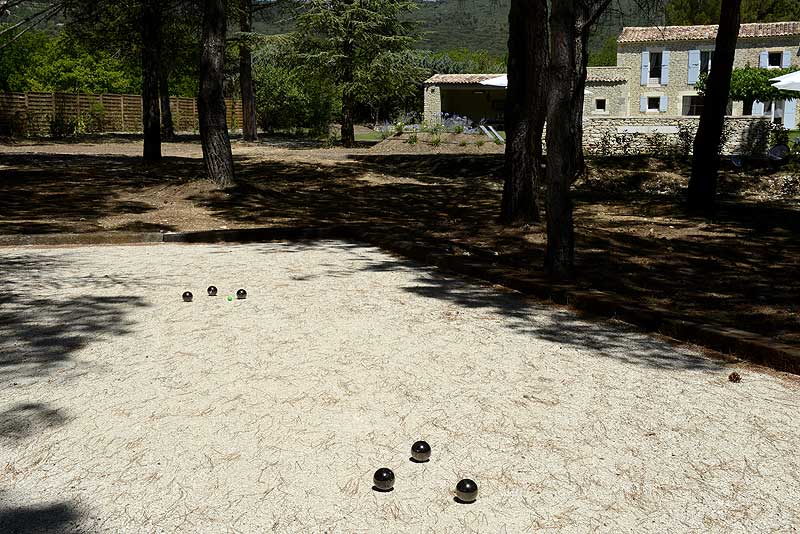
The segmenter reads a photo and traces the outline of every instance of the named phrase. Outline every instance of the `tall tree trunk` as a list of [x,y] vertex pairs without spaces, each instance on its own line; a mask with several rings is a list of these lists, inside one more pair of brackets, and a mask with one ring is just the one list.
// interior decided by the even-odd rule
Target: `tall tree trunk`
[[505,125],[507,141],[505,152],[505,176],[501,210],[501,221],[508,224],[539,221],[539,215],[536,203],[536,194],[542,162],[542,132],[546,116],[547,86],[546,68],[549,62],[547,16],[547,0],[535,0],[531,2],[520,0],[512,0],[509,12],[508,69],[508,83],[505,116]]
[[353,147],[355,143],[354,125],[353,116],[353,108],[354,106],[353,99],[348,89],[345,89],[342,98],[342,113],[341,136],[342,143],[344,147]]
[[161,108],[161,132],[162,140],[167,141],[171,141],[175,139],[175,134],[171,109],[169,81],[169,75],[162,62],[162,64],[159,75],[159,88]]
[[346,45],[343,52],[348,61],[347,65],[345,66],[342,80],[343,84],[342,101],[341,134],[341,138],[343,146],[348,148],[354,146],[355,142],[353,115],[355,105],[352,86],[354,78],[353,65],[355,50]]
[[688,188],[688,207],[691,212],[709,215],[715,211],[717,180],[720,161],[720,145],[728,99],[736,45],[740,26],[740,12],[741,0],[723,0],[721,8],[720,22],[715,44],[703,107],[693,147],[692,170]]
[[589,41],[591,25],[589,19],[592,15],[592,4],[579,3],[577,7],[578,11],[577,28],[575,39],[575,99],[574,104],[571,109],[572,121],[576,138],[576,173],[572,180],[573,181],[586,171],[586,167],[583,149],[583,117],[586,81],[588,69],[589,49]]
[[209,179],[222,187],[230,186],[234,180],[234,171],[232,153],[226,119],[226,107],[224,97],[224,65],[227,23],[226,0],[204,0],[202,51],[200,67],[200,88],[198,102],[201,138],[205,168]]
[[143,158],[146,162],[160,161],[161,157],[160,114],[159,105],[159,83],[158,76],[160,60],[161,21],[161,9],[159,5],[159,0],[142,0],[140,26],[142,45],[142,114],[144,139]]
[[[246,38],[241,40],[239,44],[240,74],[240,86],[242,99],[243,121],[243,138],[247,141],[258,141],[255,100],[252,70],[252,56],[249,42]],[[247,33],[252,32],[252,0],[240,0],[240,32]]]
[[576,40],[577,36],[576,23],[577,12],[574,0],[561,0],[553,3],[551,19],[550,97],[548,103],[546,144],[547,148],[547,240],[545,266],[547,273],[556,278],[571,278],[574,271],[574,230],[572,201],[570,195],[570,186],[578,170],[578,152],[581,148],[580,133],[576,128],[575,109],[582,101],[579,66],[577,60]]

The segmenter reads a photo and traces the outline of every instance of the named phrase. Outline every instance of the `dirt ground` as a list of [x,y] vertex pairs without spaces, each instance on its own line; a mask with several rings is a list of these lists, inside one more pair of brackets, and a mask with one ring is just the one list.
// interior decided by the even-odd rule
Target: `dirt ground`
[[[349,150],[287,139],[271,139],[255,144],[234,142],[238,181],[234,187],[221,192],[205,181],[198,139],[164,145],[164,163],[144,167],[139,160],[141,140],[104,138],[76,143],[21,143],[0,145],[0,233],[94,232],[104,230],[141,230],[164,231],[263,226],[316,226],[328,224],[397,225],[417,233],[458,243],[466,254],[474,247],[495,252],[498,262],[539,272],[543,261],[544,225],[509,228],[496,222],[501,190],[502,154],[477,153],[454,142],[428,150],[424,142],[413,146],[399,139]],[[589,160],[590,174],[575,185],[578,285],[617,293],[654,308],[668,309],[699,320],[757,332],[800,346],[800,176],[772,168],[726,169],[721,180],[721,207],[713,220],[689,217],[683,210],[683,194],[688,174],[687,162],[632,158]],[[499,151],[488,142],[482,149]]]
[[[796,532],[800,521],[798,378],[745,365],[731,366],[632,330],[617,322],[585,321],[568,312],[491,287],[480,286],[386,254],[373,247],[338,241],[234,246],[174,245],[44,248],[0,248],[0,277],[5,284],[0,320],[0,532],[50,534],[109,532],[449,533],[594,532]],[[462,476],[477,480],[481,494],[471,506],[453,502],[453,487]],[[383,465],[396,471],[395,490],[382,495],[371,490],[373,472]],[[427,464],[409,462],[410,445],[419,438],[430,442],[434,454]],[[241,286],[249,292],[246,300],[226,300]],[[210,283],[221,289],[217,298],[203,294]],[[726,379],[734,368],[743,378],[739,384]],[[181,293],[192,289],[195,301],[183,303]]]

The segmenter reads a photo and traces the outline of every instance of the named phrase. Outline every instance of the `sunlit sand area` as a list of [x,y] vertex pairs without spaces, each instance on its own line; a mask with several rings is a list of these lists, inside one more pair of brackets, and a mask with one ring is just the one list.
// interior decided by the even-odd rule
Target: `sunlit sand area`
[[[798,383],[793,377],[748,366],[733,366],[612,322],[589,321],[564,310],[393,257],[371,246],[335,241],[228,246],[174,245],[0,249],[0,273],[4,289],[0,307],[0,532],[522,532],[546,529],[563,532],[793,531],[800,522]],[[475,479],[481,491],[473,505],[454,502],[454,488],[461,478]],[[381,466],[393,469],[396,479],[393,492],[373,492],[372,473]],[[411,443],[422,438],[432,446],[429,463],[409,462]],[[734,369],[743,377],[739,384],[727,380]],[[217,297],[206,296],[207,285],[219,287]],[[195,296],[189,304],[180,297],[188,289]],[[239,287],[247,290],[247,299],[234,298]]]

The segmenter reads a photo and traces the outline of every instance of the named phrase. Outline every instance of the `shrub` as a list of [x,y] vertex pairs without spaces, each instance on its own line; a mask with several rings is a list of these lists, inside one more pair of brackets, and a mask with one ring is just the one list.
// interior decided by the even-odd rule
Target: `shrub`
[[655,133],[648,136],[647,140],[648,146],[648,151],[652,154],[658,156],[662,156],[666,155],[670,147],[669,142],[665,134],[661,133]]
[[437,147],[441,145],[442,141],[441,137],[438,133],[434,133],[431,137],[429,142],[431,146]]
[[472,126],[472,121],[466,117],[455,115],[444,114],[443,117],[443,123],[440,125],[444,131],[455,133],[462,133]]
[[676,146],[677,154],[683,157],[688,157],[692,152],[695,133],[695,129],[686,124],[680,124],[678,127],[678,133],[677,135],[678,141]]
[[334,88],[327,80],[298,69],[275,65],[263,60],[254,64],[254,76],[256,83],[256,107],[260,126],[266,131],[307,129],[312,135],[326,135],[333,118],[335,110],[340,107],[339,97]]
[[61,139],[73,136],[79,131],[77,118],[68,117],[62,112],[58,112],[49,119],[49,136],[56,139]]
[[770,134],[770,145],[773,146],[781,144],[785,145],[789,145],[789,130],[785,128],[781,125],[773,124]]
[[599,141],[596,147],[596,153],[601,156],[605,157],[609,156],[613,154],[613,150],[614,136],[610,131],[606,130],[601,136]]
[[106,110],[102,103],[97,102],[90,107],[86,115],[81,118],[85,125],[85,131],[91,133],[96,133],[104,131],[105,124]]
[[772,127],[771,123],[765,120],[751,122],[748,126],[743,138],[742,150],[745,155],[752,157],[760,157],[764,156],[769,147],[770,134]]
[[459,146],[462,147],[463,147],[467,146],[467,142],[466,140],[462,140],[459,142]]
[[617,147],[616,152],[626,156],[630,154],[633,146],[634,139],[632,134],[618,134],[614,136],[616,147]]
[[475,142],[476,146],[481,147],[485,144],[485,140],[483,139],[479,139],[479,140]]
[[397,122],[394,126],[394,131],[396,136],[402,135],[404,131],[406,125],[402,122]]
[[407,140],[407,144],[413,145],[417,144],[418,140],[418,137],[416,133],[411,133],[413,134],[410,134]]

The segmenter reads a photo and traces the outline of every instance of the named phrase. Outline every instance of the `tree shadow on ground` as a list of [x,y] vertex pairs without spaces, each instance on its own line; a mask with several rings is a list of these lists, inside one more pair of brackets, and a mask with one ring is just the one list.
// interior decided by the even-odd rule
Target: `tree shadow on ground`
[[5,281],[5,291],[0,299],[0,380],[9,382],[34,381],[46,378],[52,370],[70,364],[74,353],[102,336],[115,336],[128,334],[132,325],[126,318],[129,307],[145,306],[144,300],[137,296],[109,296],[83,295],[78,298],[59,297],[59,289],[70,283],[84,284],[88,287],[119,287],[120,281],[112,278],[87,275],[71,281],[61,279],[58,272],[67,260],[63,257],[45,256],[31,252],[0,250],[0,280]]
[[[595,189],[595,184],[575,183],[578,287],[608,291],[653,308],[664,308],[696,320],[754,331],[789,343],[800,344],[800,305],[792,296],[800,294],[800,208],[792,202],[757,203],[736,198],[723,198],[717,216],[710,220],[691,217],[683,211],[681,165],[642,157],[590,163],[626,173],[671,172],[673,193],[661,194],[642,187],[648,176],[623,177],[621,188]],[[545,225],[501,226],[496,219],[502,191],[502,155],[407,154],[391,155],[360,153],[343,160],[323,160],[237,158],[237,184],[226,190],[206,190],[188,195],[187,199],[220,221],[220,226],[302,226],[355,225],[370,228],[394,228],[443,243],[443,249],[456,253],[453,242],[467,253],[492,255],[492,261],[540,275],[544,257]],[[24,161],[0,155],[0,163],[17,165],[30,175],[0,186],[0,213],[19,210],[19,219],[54,232],[85,216],[87,224],[110,211],[148,209],[119,201],[114,192],[123,189],[146,192],[148,187],[190,180],[204,175],[200,159],[174,158],[153,169],[140,167],[132,157],[36,156]],[[39,173],[48,168],[58,168],[57,178],[45,179]],[[4,223],[0,216],[0,231],[24,231]],[[127,228],[157,229],[132,223]]]
[[[76,372],[75,352],[105,336],[119,336],[129,333],[132,323],[126,318],[128,307],[145,305],[143,300],[136,296],[107,297],[92,295],[69,298],[59,294],[60,288],[85,283],[87,288],[119,286],[119,280],[87,274],[71,279],[58,272],[70,262],[70,271],[75,271],[74,260],[22,250],[0,249],[0,276],[5,290],[0,298],[0,390],[10,393],[20,388],[30,388],[36,384],[79,379],[80,369]],[[83,532],[79,525],[85,514],[72,503],[64,502],[9,507],[10,498],[0,490],[0,532],[26,534]],[[58,426],[69,424],[71,416],[52,402],[28,401],[17,393],[15,402],[0,401],[0,447],[11,445],[24,446],[26,441]],[[33,502],[34,498],[26,497],[25,503]]]
[[[197,159],[170,157],[155,165],[144,165],[139,157],[117,155],[113,156],[0,154],[0,233],[28,234],[33,233],[79,232],[104,230],[97,222],[101,217],[144,214],[155,209],[151,203],[123,198],[124,192],[134,196],[143,190],[170,184],[181,184],[196,180],[203,175],[202,162]],[[168,230],[173,228],[160,226],[147,229]]]
[[[656,369],[717,371],[724,368],[724,364],[701,356],[686,349],[643,334],[631,326],[618,322],[584,319],[569,311],[560,310],[517,294],[478,282],[450,276],[411,260],[389,257],[379,260],[373,255],[358,255],[360,245],[346,242],[344,248],[339,242],[321,241],[304,244],[300,250],[334,249],[350,251],[346,268],[340,263],[315,265],[313,272],[291,278],[298,281],[326,278],[341,278],[355,275],[360,272],[408,272],[414,277],[400,288],[409,294],[428,299],[442,300],[463,308],[489,312],[497,317],[499,327],[509,329],[517,333],[584,351],[590,351],[594,355],[619,361],[627,364]],[[280,251],[296,249],[296,244],[281,245]]]
[[[672,310],[704,322],[715,322],[779,337],[786,342],[800,342],[800,307],[792,296],[800,293],[800,246],[797,237],[800,224],[799,210],[789,205],[768,205],[736,200],[723,201],[715,220],[707,221],[686,215],[681,197],[635,193],[600,193],[576,191],[578,286],[617,293],[653,307]],[[243,169],[239,183],[225,195],[194,199],[223,219],[254,225],[277,223],[304,226],[351,223],[377,227],[383,225],[404,228],[423,235],[486,249],[496,253],[495,262],[539,273],[543,260],[543,227],[537,224],[528,229],[502,227],[495,221],[501,186],[498,176],[502,162],[498,157],[404,156],[356,156],[355,162],[324,166],[303,163],[271,161]]]
[[[80,534],[85,531],[77,525],[83,516],[76,506],[66,502],[61,502],[46,505],[17,507],[10,507],[6,505],[0,504],[0,531],[4,534],[61,534],[65,533]],[[0,490],[0,500],[3,499],[4,492]]]

